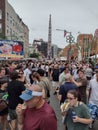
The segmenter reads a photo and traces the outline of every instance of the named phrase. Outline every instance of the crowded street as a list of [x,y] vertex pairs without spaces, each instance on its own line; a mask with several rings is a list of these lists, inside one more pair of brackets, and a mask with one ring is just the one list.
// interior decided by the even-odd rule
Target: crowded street
[[98,4],[98,0],[88,1],[90,0],[81,0],[83,1],[75,0],[33,0],[0,0],[0,130],[98,130],[98,20],[98,13],[97,9]]

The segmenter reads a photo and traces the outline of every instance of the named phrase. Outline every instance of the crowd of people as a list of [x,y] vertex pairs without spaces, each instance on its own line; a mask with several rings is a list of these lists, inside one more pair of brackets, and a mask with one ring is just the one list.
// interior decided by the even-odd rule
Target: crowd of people
[[[62,122],[65,127],[65,130],[87,130],[92,127],[93,127],[93,123],[95,122],[98,117],[98,96],[97,92],[98,88],[98,65],[95,66],[95,67],[90,64],[86,63],[78,62],[66,63],[68,62],[59,62],[55,61],[50,63],[46,62],[30,61],[26,61],[24,62],[19,62],[21,63],[14,62],[10,63],[6,62],[7,63],[0,64],[0,102],[1,104],[1,100],[5,100],[7,104],[7,107],[2,110],[0,108],[0,125],[2,126],[3,130],[7,130],[8,124],[9,124],[11,130],[46,130],[57,130],[57,118],[55,112],[51,106],[50,103],[50,98],[51,96],[50,91],[53,91],[51,92],[57,99],[58,97],[58,102],[60,106],[66,102],[67,99],[68,103],[68,107],[65,110],[61,111],[61,115],[64,117]],[[72,116],[73,112],[75,113],[74,118]],[[3,99],[4,95],[7,99]]]

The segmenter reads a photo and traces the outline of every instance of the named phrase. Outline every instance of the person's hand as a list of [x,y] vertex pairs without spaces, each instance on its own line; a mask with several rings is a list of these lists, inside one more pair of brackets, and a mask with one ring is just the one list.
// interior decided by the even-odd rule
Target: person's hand
[[73,119],[73,122],[79,122],[79,119],[81,119],[77,116],[76,115]]
[[18,116],[24,115],[23,114],[23,113],[26,108],[25,104],[18,104],[18,106],[16,108],[16,112]]
[[25,86],[27,88],[31,86],[31,84],[30,83],[26,83]]
[[65,112],[61,112],[62,117],[63,116],[66,116],[67,112],[68,111],[63,111]]

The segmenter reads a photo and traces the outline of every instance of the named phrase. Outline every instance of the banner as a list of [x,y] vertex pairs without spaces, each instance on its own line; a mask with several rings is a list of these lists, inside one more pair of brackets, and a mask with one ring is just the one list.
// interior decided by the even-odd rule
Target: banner
[[17,57],[22,58],[24,57],[23,42],[18,41],[4,40],[0,40],[0,57],[12,58],[15,57],[13,58]]

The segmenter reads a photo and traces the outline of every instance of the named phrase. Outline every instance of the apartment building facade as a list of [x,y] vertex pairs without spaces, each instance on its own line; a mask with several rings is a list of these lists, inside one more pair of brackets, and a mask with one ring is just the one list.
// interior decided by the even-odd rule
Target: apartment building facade
[[28,57],[29,45],[29,31],[28,26],[24,23],[20,17],[15,11],[14,9],[7,0],[0,0],[0,34],[1,38],[3,38],[9,40],[14,40],[21,41],[23,42],[24,52],[24,57]]

